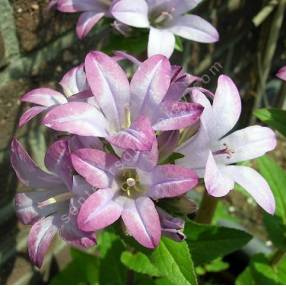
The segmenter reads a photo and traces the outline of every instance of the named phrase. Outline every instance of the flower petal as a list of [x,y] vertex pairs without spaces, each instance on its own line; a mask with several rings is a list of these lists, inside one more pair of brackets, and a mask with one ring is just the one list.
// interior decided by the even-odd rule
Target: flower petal
[[40,220],[32,226],[28,238],[28,246],[29,254],[30,258],[35,265],[40,268],[42,265],[44,258],[45,255],[51,243],[53,238],[57,232],[57,228],[53,223],[54,218],[53,216],[49,216],[49,217]]
[[35,117],[45,110],[47,109],[47,107],[41,106],[35,106],[30,108],[25,112],[24,112],[20,118],[19,123],[19,127],[22,127]]
[[78,225],[81,230],[86,231],[93,231],[104,228],[110,225],[120,218],[122,211],[122,206],[119,204],[113,201],[114,197],[117,192],[111,189],[100,189],[90,196],[83,204],[80,210],[78,217]]
[[158,141],[160,156],[158,156],[162,159],[166,159],[167,158],[173,153],[177,146],[179,141],[180,135],[180,134],[179,130],[172,130],[174,131],[169,131],[161,132],[161,133],[158,137]]
[[19,180],[25,185],[32,188],[41,188],[48,189],[53,188],[62,187],[62,182],[55,176],[49,174],[41,170],[35,163],[24,149],[18,140],[13,139],[11,146],[11,163],[13,168],[16,173]]
[[213,139],[218,139],[227,134],[234,127],[238,120],[240,116],[241,112],[241,100],[238,89],[232,80],[227,76],[221,75],[218,80],[218,84],[213,103],[213,115],[215,119],[216,124],[215,131],[216,138]]
[[198,16],[194,15],[184,15],[186,16],[178,17],[178,18],[175,22],[174,26],[170,28],[170,31],[179,36],[187,39],[192,40],[203,43],[210,43],[217,42],[219,39],[219,35],[217,31],[212,25],[202,18]]
[[277,143],[275,134],[270,128],[258,126],[251,126],[235,132],[224,138],[220,140],[220,146],[218,146],[218,150],[225,148],[226,145],[233,153],[229,154],[219,155],[225,164],[231,164],[242,161],[249,160],[263,156],[267,152],[271,151],[275,148]]
[[123,153],[121,157],[121,162],[122,162],[124,166],[138,168],[142,170],[149,171],[151,170],[157,165],[158,161],[158,145],[157,140],[154,140],[152,148],[150,151],[136,151],[128,150]]
[[169,60],[165,57],[161,55],[157,55],[150,58],[141,64],[140,64],[138,69],[135,73],[132,79],[130,84],[131,92],[131,116],[133,120],[140,115],[145,114],[152,118],[158,110],[159,105],[164,98],[169,88],[171,79],[171,66]]
[[152,27],[150,29],[148,44],[148,57],[152,57],[151,56],[160,54],[165,56],[168,58],[172,56],[175,46],[175,37],[173,33],[171,31],[163,29],[159,29]]
[[105,14],[104,12],[98,13],[92,12],[94,11],[88,11],[90,12],[85,12],[81,14],[78,20],[76,28],[76,32],[79,39],[82,39],[86,37],[87,35],[97,23],[97,22],[103,18]]
[[161,236],[161,229],[159,217],[154,204],[150,198],[141,197],[135,200],[130,200],[126,206],[122,213],[122,218],[129,234],[133,236],[139,243],[148,248],[155,248],[159,244]]
[[154,130],[166,131],[173,130],[177,130],[188,127],[198,122],[203,111],[203,107],[200,105],[195,103],[181,102],[173,102],[167,101],[162,103],[160,108],[161,114],[158,114],[157,120],[154,122],[153,127]]
[[37,221],[42,217],[45,217],[50,215],[57,211],[60,206],[57,204],[51,204],[42,208],[38,204],[62,193],[64,189],[61,190],[57,188],[53,190],[43,191],[39,191],[20,193],[15,194],[15,207],[17,216],[21,222],[26,225],[30,225],[35,223]]
[[156,167],[152,173],[152,181],[151,190],[148,194],[155,200],[162,198],[175,197],[181,195],[189,191],[198,184],[198,178],[194,171],[190,169],[184,167],[173,165],[162,165]]
[[282,80],[286,81],[286,66],[285,66],[281,68],[276,75],[276,76]]
[[103,144],[99,138],[90,136],[83,136],[73,135],[69,140],[69,147],[71,151],[72,152],[73,152],[79,149],[90,148],[96,149],[99,150],[103,150]]
[[145,0],[122,0],[115,3],[112,8],[111,13],[114,17],[116,19],[121,22],[130,26],[141,28],[145,28],[149,27],[148,12],[148,6]]
[[70,190],[72,188],[73,176],[74,169],[73,168],[71,160],[71,154],[69,148],[68,141],[66,140],[59,140],[55,142],[49,147],[45,156],[45,164],[49,171],[58,175],[58,177],[62,179],[65,183]]
[[85,178],[88,183],[95,187],[100,188],[107,188],[111,186],[113,175],[111,174],[112,168],[119,160],[114,156],[108,153],[99,150],[91,149],[81,149],[74,152],[71,156],[73,165],[76,171]]
[[89,88],[87,82],[86,75],[84,69],[84,65],[82,64],[80,65],[75,67],[66,73],[60,82],[60,84],[62,87],[66,96],[69,97],[73,95],[75,95],[83,91],[85,91]]
[[105,12],[108,10],[108,6],[103,4],[102,4],[100,0],[58,0],[57,9],[62,12],[70,13],[86,11]]
[[229,166],[224,169],[224,173],[226,174],[245,189],[255,200],[265,211],[273,215],[275,211],[275,200],[270,188],[266,181],[258,172],[251,168],[243,166]]
[[118,130],[124,125],[126,117],[125,113],[128,109],[130,96],[130,92],[129,83],[126,75],[118,63],[108,56],[101,52],[92,52],[87,55],[85,63],[86,72],[88,81],[93,93],[96,98],[99,105],[105,116],[113,127]]
[[21,99],[21,101],[26,102],[32,103],[43,106],[49,107],[55,105],[67,103],[67,100],[64,95],[56,91],[49,88],[38,88],[40,89],[35,89],[31,91],[24,95]]
[[46,126],[55,130],[60,131],[68,132],[74,134],[82,136],[94,136],[103,137],[107,136],[107,132],[108,124],[106,120],[102,114],[98,109],[91,105],[87,103],[78,102],[72,102],[65,104],[61,105],[54,108],[46,114],[42,122]]
[[219,166],[217,165],[213,156],[211,152],[210,152],[206,166],[204,179],[206,188],[209,194],[215,197],[221,197],[227,195],[234,187],[234,181],[221,170],[225,168],[224,166]]
[[141,116],[134,121],[128,129],[124,129],[120,131],[114,135],[109,136],[107,139],[111,144],[123,149],[128,149],[136,151],[150,151],[152,147],[154,141],[156,137],[149,120],[147,117]]

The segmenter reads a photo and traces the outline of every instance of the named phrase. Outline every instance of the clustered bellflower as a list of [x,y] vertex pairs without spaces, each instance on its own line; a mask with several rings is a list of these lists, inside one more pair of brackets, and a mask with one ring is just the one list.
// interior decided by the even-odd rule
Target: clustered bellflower
[[[11,164],[21,182],[33,191],[18,194],[15,199],[16,211],[21,223],[31,225],[28,241],[29,255],[34,264],[41,267],[48,248],[56,234],[73,246],[87,248],[96,244],[96,232],[121,220],[124,231],[144,247],[153,249],[159,245],[162,234],[176,241],[184,240],[184,216],[175,217],[164,208],[164,202],[178,200],[174,205],[181,207],[181,213],[194,211],[194,204],[186,195],[199,184],[199,178],[204,178],[206,189],[211,196],[220,197],[229,193],[237,182],[253,196],[257,203],[270,214],[275,212],[275,201],[267,182],[253,169],[235,164],[258,157],[274,149],[276,145],[275,133],[267,127],[253,126],[233,132],[241,113],[241,101],[238,90],[233,81],[225,75],[219,76],[216,94],[192,84],[200,79],[187,73],[179,66],[171,64],[168,58],[174,50],[175,35],[201,42],[214,42],[218,40],[218,32],[202,18],[187,13],[199,4],[201,0],[51,0],[49,6],[68,13],[82,12],[77,27],[78,37],[83,38],[103,16],[113,17],[122,24],[150,29],[148,50],[149,58],[143,62],[123,52],[117,52],[113,57],[96,50],[88,53],[84,63],[70,70],[60,81],[61,92],[48,88],[41,88],[30,91],[21,98],[22,102],[33,104],[20,118],[19,128],[37,116],[57,140],[48,147],[45,157],[45,171],[39,168],[16,138],[11,143]],[[127,60],[135,65],[136,71],[130,77],[120,65],[121,60]],[[283,69],[278,76],[284,77]],[[184,157],[178,159],[178,152]]]

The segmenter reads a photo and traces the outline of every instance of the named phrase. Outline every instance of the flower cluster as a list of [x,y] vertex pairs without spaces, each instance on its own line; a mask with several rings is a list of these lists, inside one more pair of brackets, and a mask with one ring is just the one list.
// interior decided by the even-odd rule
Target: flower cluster
[[[190,87],[196,78],[182,71],[180,67],[171,65],[168,59],[162,55],[154,55],[142,63],[130,56],[120,53],[113,58],[101,52],[96,51],[88,53],[84,64],[74,68],[66,74],[60,82],[63,93],[47,88],[33,90],[22,97],[22,101],[36,105],[27,110],[20,119],[20,127],[36,116],[42,114],[42,124],[52,129],[62,137],[48,148],[45,158],[46,172],[37,167],[18,141],[14,138],[11,149],[11,163],[18,177],[25,185],[38,190],[26,193],[18,193],[16,197],[16,208],[18,216],[23,223],[32,225],[28,241],[30,257],[37,266],[41,266],[45,254],[53,237],[57,232],[67,242],[80,247],[90,247],[96,243],[95,232],[115,223],[121,217],[128,234],[132,236],[142,245],[148,248],[154,248],[159,244],[161,235],[166,235],[176,240],[185,239],[182,230],[184,222],[181,218],[175,218],[159,207],[158,203],[163,199],[183,196],[197,185],[200,178],[204,178],[207,191],[214,196],[223,196],[233,189],[235,181],[243,186],[267,212],[273,213],[275,208],[274,198],[265,180],[254,170],[245,166],[233,166],[234,163],[258,157],[273,149],[276,143],[275,135],[269,128],[254,126],[230,133],[239,118],[241,111],[241,101],[237,88],[231,79],[224,75],[219,77],[217,90],[214,94],[197,87]],[[130,59],[137,64],[137,69],[130,81],[118,61],[126,58]],[[174,151],[185,156],[175,163],[163,163]],[[195,135],[182,143],[182,137],[190,127]]]
[[76,29],[77,34],[80,39],[84,38],[98,21],[104,17],[113,18],[115,22],[114,26],[120,31],[124,31],[124,25],[133,27],[150,29],[148,48],[148,56],[160,54],[170,57],[174,51],[175,45],[175,35],[186,39],[204,43],[212,43],[218,41],[219,37],[218,33],[213,26],[199,16],[186,14],[196,7],[202,0],[132,0],[50,0],[50,6],[62,12],[69,13],[81,12],[82,13],[78,21]]

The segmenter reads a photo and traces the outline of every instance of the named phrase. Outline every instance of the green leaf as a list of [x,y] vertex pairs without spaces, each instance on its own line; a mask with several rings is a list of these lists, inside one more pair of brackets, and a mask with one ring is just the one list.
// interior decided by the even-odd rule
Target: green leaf
[[99,274],[100,278],[100,284],[118,284],[122,285],[127,283],[127,268],[121,263],[120,259],[121,253],[125,250],[124,246],[120,240],[117,240],[113,242],[112,246],[108,251],[103,259],[101,259],[100,270]]
[[160,273],[158,269],[154,266],[148,257],[144,254],[140,252],[134,254],[127,251],[124,251],[121,256],[121,261],[125,266],[134,271],[139,273],[146,274],[150,276],[160,277]]
[[284,224],[286,224],[286,194],[285,190],[286,182],[286,173],[274,160],[267,156],[264,156],[256,160],[257,164],[258,164],[258,168],[263,177],[266,179],[274,195],[276,202],[276,215],[277,215],[282,218]]
[[184,48],[183,46],[183,42],[181,38],[176,36],[175,47],[176,50],[180,52],[183,52]]
[[71,255],[75,264],[76,264],[78,270],[82,273],[86,280],[88,284],[98,284],[99,280],[99,258],[94,255],[89,254],[80,250],[72,248],[71,251]]
[[253,257],[250,263],[249,267],[247,267],[243,273],[239,275],[236,281],[236,284],[241,285],[249,284],[251,285],[255,285],[259,284],[266,285],[272,284],[276,285],[278,284],[282,284],[279,280],[279,276],[276,268],[271,266],[269,260],[262,254],[258,254]]
[[264,224],[266,228],[269,238],[277,248],[281,250],[286,251],[286,226],[283,222],[281,218],[277,216],[272,216],[266,213],[264,215]]
[[193,264],[187,243],[185,241],[181,242],[176,242],[163,237],[160,244],[151,255],[150,259],[163,276],[164,276],[173,284],[179,285],[184,284],[192,285],[197,283],[196,277]]
[[285,136],[286,136],[286,112],[285,110],[275,109],[259,109],[254,113],[256,116],[258,118],[269,126],[277,130],[282,134]]
[[191,250],[193,260],[196,265],[201,265],[211,261],[217,258],[222,257],[237,250],[241,248],[251,240],[252,236],[245,232],[240,230],[229,228],[217,226],[200,224],[190,221],[186,223],[184,232],[187,237],[187,242]]
[[229,265],[229,264],[225,262],[220,258],[217,259],[213,261],[208,264],[205,265],[205,268],[207,272],[220,272],[225,270],[228,269]]

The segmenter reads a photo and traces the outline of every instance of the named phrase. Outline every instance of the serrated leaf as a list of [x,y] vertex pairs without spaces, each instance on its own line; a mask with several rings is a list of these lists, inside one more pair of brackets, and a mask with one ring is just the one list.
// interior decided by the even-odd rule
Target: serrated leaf
[[245,232],[241,230],[218,226],[210,225],[199,224],[192,221],[188,221],[185,226],[184,232],[187,237],[186,240],[190,248],[195,265],[201,265],[211,261],[217,258],[222,257],[237,250],[242,248],[245,245],[251,240],[252,236]]
[[277,248],[281,250],[286,251],[286,226],[283,222],[281,218],[277,216],[272,216],[268,214],[264,213],[264,224],[266,228],[269,238]]
[[282,134],[285,136],[286,136],[286,112],[285,110],[277,109],[260,109],[254,112],[257,118],[258,118],[269,126],[277,130]]
[[154,266],[148,257],[144,254],[140,252],[134,254],[130,252],[126,251],[124,251],[121,256],[121,261],[125,266],[134,271],[139,273],[146,274],[150,276],[159,277],[160,273],[158,269]]
[[285,188],[286,184],[286,173],[274,160],[267,156],[264,156],[256,160],[259,170],[261,174],[267,181],[274,195],[276,203],[276,215],[282,218],[284,224],[286,224],[286,192]]
[[163,238],[159,246],[155,249],[150,258],[152,262],[159,271],[164,276],[173,284],[179,285],[184,284],[192,285],[197,283],[196,277],[193,264],[187,243],[185,241],[181,242],[176,242],[166,238]]

